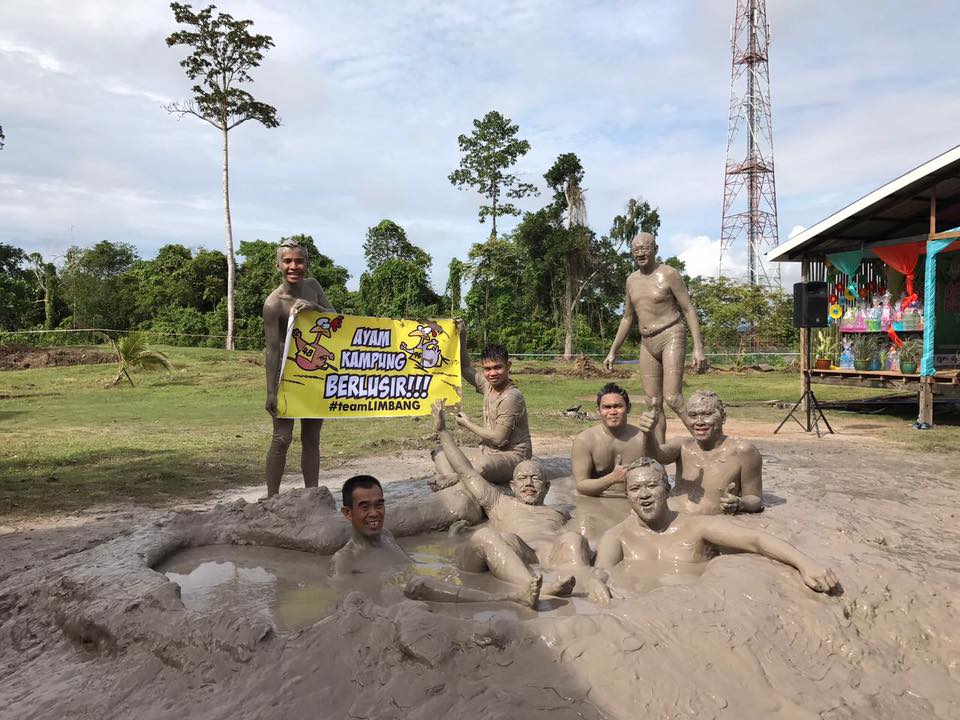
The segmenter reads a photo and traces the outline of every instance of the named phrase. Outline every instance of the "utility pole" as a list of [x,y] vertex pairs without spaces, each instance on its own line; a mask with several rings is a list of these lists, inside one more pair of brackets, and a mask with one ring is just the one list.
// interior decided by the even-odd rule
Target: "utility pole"
[[735,22],[731,30],[732,62],[729,119],[726,154],[719,276],[722,271],[723,257],[741,238],[747,242],[747,276],[750,284],[777,287],[781,285],[779,264],[767,269],[763,260],[764,254],[778,244],[778,233],[768,59],[769,43],[769,28],[764,0],[737,0]]

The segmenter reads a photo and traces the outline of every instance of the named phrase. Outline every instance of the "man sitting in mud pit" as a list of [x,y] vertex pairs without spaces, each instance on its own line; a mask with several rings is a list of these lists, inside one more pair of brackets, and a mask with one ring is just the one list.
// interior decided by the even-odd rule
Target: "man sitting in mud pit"
[[[335,577],[359,573],[373,573],[380,574],[401,568],[409,568],[415,563],[399,545],[391,533],[383,527],[385,516],[385,502],[381,485],[377,479],[368,475],[358,475],[348,479],[342,487],[343,514],[352,524],[352,535],[346,544],[334,554],[332,564]],[[411,574],[404,588],[404,594],[411,599],[438,602],[466,603],[473,602],[511,601],[535,608],[538,601],[542,580],[538,577],[533,578],[525,585],[512,592],[492,593],[447,583],[434,578]]]
[[657,420],[655,410],[641,416],[637,427],[628,423],[631,404],[628,392],[615,383],[608,383],[597,392],[597,406],[601,423],[580,433],[574,440],[571,453],[572,472],[578,493],[590,496],[625,497],[625,485],[626,467],[636,460],[649,454],[646,436],[655,426]]
[[[510,483],[515,468],[519,463],[532,457],[532,445],[525,402],[522,394],[509,378],[510,362],[506,349],[498,345],[486,346],[481,355],[482,374],[478,375],[470,360],[467,344],[467,332],[463,319],[456,319],[459,334],[461,373],[464,380],[474,386],[484,399],[483,427],[476,424],[462,411],[455,415],[457,424],[478,436],[481,443],[480,452],[468,451],[472,466],[486,481],[497,484]],[[431,489],[440,490],[458,482],[457,473],[441,447],[432,452],[438,476],[429,481]]]
[[798,570],[805,585],[818,592],[831,592],[839,586],[833,571],[823,568],[788,543],[766,533],[742,527],[725,518],[688,515],[671,510],[667,503],[669,488],[666,472],[660,463],[649,458],[644,458],[628,467],[626,481],[627,495],[633,511],[624,521],[607,531],[599,543],[594,574],[590,582],[590,598],[597,602],[606,603],[613,595],[606,570],[624,561],[694,563],[704,562],[715,556],[719,547],[756,553],[792,566]]
[[677,498],[670,503],[675,509],[694,514],[712,514],[762,511],[762,458],[756,447],[749,442],[726,436],[722,429],[726,418],[724,405],[717,394],[709,391],[697,391],[690,396],[687,405],[688,425],[693,438],[675,439],[661,445],[651,434],[649,455],[665,465],[676,462],[676,483],[673,493]]
[[[544,506],[543,502],[550,486],[537,463],[531,460],[523,461],[515,467],[510,485],[511,495],[485,480],[473,467],[445,426],[444,405],[442,399],[433,405],[434,428],[446,458],[458,475],[462,487],[484,510],[490,523],[476,530],[460,550],[459,561],[462,569],[472,572],[489,571],[496,577],[524,589],[537,575],[530,566],[538,564],[545,570],[557,570],[577,566],[589,566],[591,553],[585,537],[563,528],[570,516],[564,511]],[[572,592],[576,579],[573,575],[564,575],[551,582],[543,582],[542,593],[565,597]]]

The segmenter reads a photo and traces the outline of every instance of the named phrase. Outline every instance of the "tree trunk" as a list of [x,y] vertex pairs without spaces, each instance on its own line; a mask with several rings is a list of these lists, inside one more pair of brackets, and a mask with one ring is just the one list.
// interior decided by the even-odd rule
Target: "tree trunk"
[[574,311],[575,300],[574,299],[574,288],[573,265],[569,253],[565,258],[565,282],[564,305],[565,338],[564,345],[564,359],[571,360],[573,353]]
[[497,205],[496,192],[494,192],[492,199],[492,227],[491,238],[496,239],[497,235],[496,218],[497,220]]
[[44,295],[44,328],[47,330],[53,330],[55,317],[54,297],[56,278],[55,272],[52,265],[48,265],[44,270],[44,281],[43,285]]
[[227,269],[227,327],[225,347],[228,351],[234,349],[235,310],[234,305],[235,273],[236,274],[229,195],[229,188],[228,131],[224,123],[223,136],[223,183]]

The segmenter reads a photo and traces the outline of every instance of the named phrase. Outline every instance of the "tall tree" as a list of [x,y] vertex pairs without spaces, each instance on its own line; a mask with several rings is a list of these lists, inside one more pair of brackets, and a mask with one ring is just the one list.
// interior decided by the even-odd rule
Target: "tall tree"
[[408,240],[405,230],[392,220],[384,219],[375,226],[368,229],[363,248],[367,262],[368,270],[373,271],[388,259],[410,260],[422,264],[429,269],[432,263],[432,258],[428,253]]
[[229,190],[229,131],[249,120],[255,120],[267,128],[280,126],[276,108],[258,101],[239,85],[253,81],[249,70],[259,66],[264,52],[275,45],[270,36],[250,33],[249,29],[254,23],[250,20],[236,20],[227,13],[214,13],[216,6],[212,5],[195,13],[190,5],[173,2],[171,6],[176,22],[191,28],[173,33],[166,38],[167,46],[184,45],[193,51],[180,63],[189,79],[197,82],[192,88],[193,96],[190,100],[168,104],[166,110],[180,116],[193,115],[218,129],[222,135],[223,163],[223,187],[227,266],[227,326],[226,349],[234,349],[234,292],[236,275]]
[[590,249],[592,234],[587,227],[585,199],[582,184],[584,170],[578,157],[572,153],[564,153],[559,156],[552,167],[544,175],[545,180],[554,191],[555,203],[566,213],[566,234],[556,234],[563,246],[561,250],[564,264],[564,293],[563,306],[564,328],[564,358],[570,360],[573,354],[574,324],[577,305],[585,286],[597,271],[590,272],[591,258]]
[[56,269],[53,263],[44,261],[43,257],[38,253],[30,253],[29,259],[33,265],[33,272],[37,288],[43,294],[44,318],[44,329],[51,330],[56,326],[56,299],[58,280]]
[[71,247],[67,251],[60,284],[63,296],[72,313],[72,327],[80,329],[104,329],[125,330],[130,327],[132,312],[136,301],[137,279],[130,271],[137,260],[136,250],[131,244],[102,241],[90,248]]
[[517,176],[508,172],[518,159],[530,150],[529,142],[517,138],[518,126],[496,111],[489,111],[482,120],[473,120],[474,129],[470,135],[461,134],[458,138],[459,149],[463,154],[459,168],[450,174],[448,178],[452,184],[460,188],[473,187],[488,200],[489,204],[481,205],[478,216],[480,223],[484,223],[488,215],[492,221],[491,238],[497,238],[497,218],[504,215],[515,216],[520,215],[520,210],[501,198],[518,199],[538,192],[533,184],[520,182]]
[[22,266],[27,257],[21,249],[10,245],[0,243],[0,329],[9,330],[18,330],[27,325],[32,305],[31,290]]

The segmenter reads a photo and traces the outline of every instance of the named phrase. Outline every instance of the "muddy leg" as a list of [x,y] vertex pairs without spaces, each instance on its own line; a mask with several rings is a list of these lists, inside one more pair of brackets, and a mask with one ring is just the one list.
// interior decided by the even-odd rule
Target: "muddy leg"
[[456,585],[431,578],[416,576],[407,583],[404,593],[408,598],[432,602],[461,603],[504,601],[515,602],[531,608],[535,608],[539,598],[542,580],[539,576],[532,578],[525,587],[512,592],[494,593]]
[[662,382],[663,394],[663,399],[685,426],[689,428],[685,403],[682,392],[682,386],[686,348],[686,340],[685,333],[676,333],[665,346],[662,353],[663,378]]
[[273,418],[273,432],[270,446],[267,453],[266,472],[267,495],[272,496],[278,493],[286,461],[287,452],[292,439],[294,420],[283,418]]
[[320,458],[319,439],[323,421],[319,419],[306,419],[301,421],[301,442],[302,446],[301,457],[301,466],[305,487],[318,487],[318,481],[320,465]]
[[[649,409],[658,411],[658,417],[656,429],[657,437],[661,443],[665,442],[665,434],[666,422],[663,410],[663,366],[660,358],[652,354],[647,346],[647,342],[641,341],[639,360],[641,380],[646,398],[646,402]],[[682,381],[682,365],[681,367],[681,383]]]
[[536,575],[518,554],[513,545],[500,533],[487,527],[482,527],[475,532],[468,541],[463,553],[461,563],[466,570],[473,571],[484,568],[489,569],[497,578],[519,586],[526,586]]

